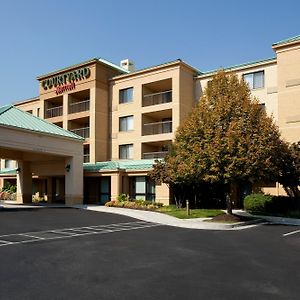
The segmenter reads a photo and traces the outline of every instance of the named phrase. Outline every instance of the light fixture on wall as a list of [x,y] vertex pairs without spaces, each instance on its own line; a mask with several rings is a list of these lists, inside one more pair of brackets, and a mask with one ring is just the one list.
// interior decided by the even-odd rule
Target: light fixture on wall
[[19,174],[20,174],[21,170],[19,166],[16,170],[16,173]]
[[65,168],[67,172],[70,172],[71,167],[70,164],[67,164]]

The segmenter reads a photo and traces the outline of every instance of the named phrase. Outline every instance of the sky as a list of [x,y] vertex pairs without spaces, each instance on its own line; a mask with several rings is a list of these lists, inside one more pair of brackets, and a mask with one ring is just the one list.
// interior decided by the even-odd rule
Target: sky
[[101,57],[118,65],[121,59],[129,58],[134,61],[137,69],[148,67],[177,59],[179,58],[201,71],[206,71],[237,64],[268,58],[276,56],[271,47],[274,42],[300,34],[300,0],[254,0],[250,1],[238,0],[181,0],[153,0],[149,1],[137,0],[106,0],[0,0],[0,106],[38,96],[38,82],[35,77],[96,57]]

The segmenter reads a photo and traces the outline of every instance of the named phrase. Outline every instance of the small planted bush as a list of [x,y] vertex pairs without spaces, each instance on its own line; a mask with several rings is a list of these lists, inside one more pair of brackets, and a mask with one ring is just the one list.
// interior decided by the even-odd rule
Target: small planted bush
[[3,187],[2,186],[1,192],[6,192],[12,194],[16,192],[16,185],[12,184],[8,182],[6,182]]
[[117,196],[117,201],[120,202],[124,202],[128,200],[128,196],[125,194],[121,194]]
[[7,181],[0,191],[0,200],[11,200],[15,201],[16,199],[16,185],[12,184],[8,182]]
[[272,196],[271,195],[259,194],[253,194],[246,196],[244,200],[244,207],[246,211],[253,212],[264,212],[270,204],[272,200]]
[[112,207],[121,207],[135,209],[154,210],[163,206],[163,204],[162,203],[158,203],[141,199],[133,199],[129,200],[127,195],[123,194],[122,194],[118,196],[116,200],[110,201],[105,204],[105,206]]

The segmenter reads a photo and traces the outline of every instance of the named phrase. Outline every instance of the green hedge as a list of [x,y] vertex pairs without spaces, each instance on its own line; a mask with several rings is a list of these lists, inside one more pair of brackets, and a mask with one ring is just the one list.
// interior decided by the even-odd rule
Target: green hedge
[[271,195],[257,194],[253,194],[246,196],[244,200],[244,208],[246,211],[255,212],[262,212],[266,211],[267,205],[269,203],[272,201],[272,197]]
[[288,196],[274,196],[262,194],[252,194],[245,197],[244,202],[244,207],[246,211],[253,212],[264,213],[262,212],[271,213],[284,213],[294,211],[300,211],[300,199],[287,197]]

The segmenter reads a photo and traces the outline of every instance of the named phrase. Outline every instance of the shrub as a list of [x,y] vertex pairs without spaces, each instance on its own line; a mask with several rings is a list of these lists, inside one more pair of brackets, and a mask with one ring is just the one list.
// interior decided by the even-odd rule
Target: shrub
[[12,194],[16,192],[16,185],[9,183],[11,182],[6,182],[3,187],[2,186],[1,192],[5,192],[10,193]]
[[133,199],[134,202],[140,205],[147,205],[145,206],[150,205],[154,202],[148,200],[140,199]]
[[32,202],[35,203],[44,202],[45,201],[44,197],[39,196],[37,195],[33,195],[32,198]]
[[16,193],[12,193],[4,191],[2,192],[0,192],[0,200],[8,200],[15,201],[16,199]]
[[244,207],[246,211],[255,212],[277,213],[276,214],[291,212],[300,210],[300,199],[290,197],[286,196],[275,196],[260,194],[252,194],[245,197],[244,202]]
[[246,196],[244,200],[244,207],[246,211],[255,212],[262,212],[266,211],[266,208],[272,200],[272,196],[271,195],[259,194],[252,194],[247,196]]
[[117,201],[120,202],[124,202],[128,200],[128,196],[125,194],[121,194],[117,196]]
[[141,199],[137,200],[126,200],[121,202],[117,200],[118,201],[109,201],[105,203],[105,206],[110,207],[122,207],[127,208],[136,209],[153,210],[162,207],[163,205],[162,203],[158,203],[150,201],[146,201]]
[[300,199],[290,197],[286,196],[273,196],[272,199],[272,201],[267,205],[266,210],[267,212],[278,213],[282,213],[291,211],[300,210]]
[[109,201],[105,203],[105,206],[110,207],[114,206],[114,202],[116,201]]
[[124,206],[125,208],[138,209],[139,207],[139,205],[133,201],[126,201],[125,203],[124,201]]

